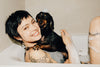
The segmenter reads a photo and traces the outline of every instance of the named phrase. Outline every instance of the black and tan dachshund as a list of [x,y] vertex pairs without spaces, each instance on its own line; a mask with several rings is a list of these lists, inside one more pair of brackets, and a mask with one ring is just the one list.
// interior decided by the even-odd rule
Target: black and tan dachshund
[[60,36],[54,32],[54,22],[52,17],[49,13],[45,12],[41,12],[37,14],[36,19],[36,20],[40,27],[42,36],[41,41],[41,46],[40,44],[41,49],[48,51],[51,51],[49,52],[54,51],[58,51],[62,53],[64,57],[64,60],[68,59],[68,53],[65,47],[65,44],[64,44],[62,39],[61,36]]

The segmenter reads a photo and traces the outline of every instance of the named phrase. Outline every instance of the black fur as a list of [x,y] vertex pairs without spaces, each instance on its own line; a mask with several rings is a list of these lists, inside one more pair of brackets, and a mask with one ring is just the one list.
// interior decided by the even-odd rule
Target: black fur
[[[47,51],[57,51],[62,52],[67,54],[67,57],[63,56],[66,58],[64,59],[68,59],[68,53],[65,47],[65,44],[64,44],[62,39],[61,36],[60,36],[54,32],[54,22],[52,17],[49,13],[41,12],[38,14],[37,13],[36,19],[40,27],[42,36],[41,43],[40,47],[41,46],[44,46],[41,48]],[[44,47],[47,46],[49,47]]]

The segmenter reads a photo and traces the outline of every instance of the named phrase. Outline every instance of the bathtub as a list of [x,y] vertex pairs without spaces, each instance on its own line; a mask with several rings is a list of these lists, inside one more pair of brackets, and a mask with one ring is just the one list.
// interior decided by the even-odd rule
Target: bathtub
[[[39,66],[46,66],[42,63],[30,63],[24,62],[24,54],[23,54],[25,51],[23,46],[20,46],[14,43],[15,44],[13,44],[0,53],[0,65],[9,65],[9,64],[13,65],[11,64],[15,65],[19,64],[17,65],[21,64],[25,66],[30,65],[30,64],[36,66],[34,65]],[[88,48],[88,35],[73,35],[72,38],[74,44],[76,48],[80,58],[80,61],[87,62],[89,61]],[[63,66],[62,64],[52,64],[55,66],[61,67],[60,66],[60,65]],[[48,65],[52,66],[51,64],[47,63],[46,62],[47,67]],[[68,65],[67,65],[68,66],[72,65],[73,66],[72,64]],[[66,65],[65,63],[64,65],[65,67]],[[80,64],[77,65],[80,66]]]

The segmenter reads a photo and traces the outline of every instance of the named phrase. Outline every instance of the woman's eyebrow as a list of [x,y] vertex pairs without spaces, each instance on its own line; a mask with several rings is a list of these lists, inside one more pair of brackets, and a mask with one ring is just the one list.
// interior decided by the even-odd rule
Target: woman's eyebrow
[[[29,24],[26,24],[22,26],[22,29],[26,26]],[[30,21],[32,22],[35,21],[34,18]]]
[[22,29],[26,26],[29,24],[26,24],[22,26]]
[[31,20],[31,22],[35,21],[34,18]]

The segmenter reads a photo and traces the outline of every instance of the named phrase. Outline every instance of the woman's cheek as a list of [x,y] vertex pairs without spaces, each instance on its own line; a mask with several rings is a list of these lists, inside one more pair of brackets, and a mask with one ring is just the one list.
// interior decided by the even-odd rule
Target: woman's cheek
[[29,37],[29,32],[24,32],[23,31],[22,36],[25,38]]

